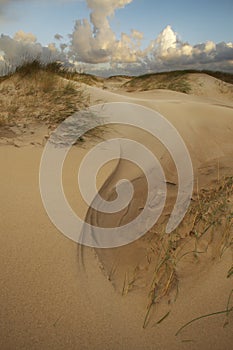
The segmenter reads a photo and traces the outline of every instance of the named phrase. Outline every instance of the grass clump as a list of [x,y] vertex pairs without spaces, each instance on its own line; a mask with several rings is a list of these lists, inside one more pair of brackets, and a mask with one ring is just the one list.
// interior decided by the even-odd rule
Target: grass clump
[[133,77],[130,81],[126,82],[122,87],[127,89],[129,92],[138,90],[139,91],[145,91],[155,89],[166,89],[170,90],[184,93],[188,94],[191,93],[191,86],[188,80],[189,74],[206,74],[229,84],[233,84],[233,73],[227,73],[215,71],[201,70],[179,70],[177,71],[165,72],[157,73],[153,73],[142,75],[137,77]]
[[47,122],[53,125],[59,123],[75,112],[88,106],[89,102],[89,98],[77,83],[63,79],[61,76],[65,71],[60,63],[52,63],[44,65],[37,61],[25,64],[15,70],[16,72],[3,79],[0,83],[0,99],[1,109],[0,116],[1,124],[8,125],[19,121],[25,123],[30,121]]
[[[221,179],[213,188],[207,189],[202,189],[194,200],[186,216],[185,223],[181,224],[172,234],[168,235],[162,230],[153,231],[154,235],[151,239],[147,257],[151,282],[149,286],[148,300],[148,304],[145,317],[143,324],[143,329],[147,326],[154,306],[160,302],[162,298],[167,297],[175,303],[178,296],[179,288],[179,273],[182,262],[182,267],[195,264],[204,264],[215,259],[220,259],[227,250],[233,248],[233,210],[232,206],[233,196],[233,177],[229,177]],[[226,277],[232,277],[233,271],[231,266]]]
[[154,89],[165,89],[185,93],[187,94],[191,92],[191,87],[189,83],[187,78],[188,74],[186,71],[176,71],[176,72],[149,74],[133,78],[128,82],[123,85],[129,92],[138,90],[141,91],[146,91]]
[[179,79],[175,78],[177,79],[173,79],[172,81],[159,84],[158,85],[158,89],[165,89],[180,92],[185,93],[187,94],[191,92],[191,87],[187,80],[185,78]]

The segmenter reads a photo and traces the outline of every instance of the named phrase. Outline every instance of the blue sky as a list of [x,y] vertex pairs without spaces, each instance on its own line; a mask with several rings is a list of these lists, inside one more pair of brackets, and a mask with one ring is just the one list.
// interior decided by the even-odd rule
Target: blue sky
[[[164,1],[148,0],[135,0],[124,8],[117,10],[115,16],[111,21],[111,25],[115,33],[118,35],[122,32],[128,32],[132,29],[136,29],[144,33],[146,43],[153,39],[169,24],[181,36],[182,40],[187,41],[193,44],[204,42],[210,40],[217,42],[226,41],[232,41],[233,27],[233,1],[231,0],[169,0]],[[76,1],[54,0],[46,1],[43,0],[39,1],[15,1],[10,2],[7,8],[4,21],[1,24],[0,33],[12,35],[19,30],[35,34],[39,42],[45,45],[54,40],[53,37],[57,32],[65,36],[72,32],[75,20],[85,18],[89,18],[90,11],[87,6],[85,1]]]
[[154,0],[135,0],[124,9],[118,11],[117,15],[121,24],[121,29],[128,30],[135,27],[140,31],[145,32],[145,37],[149,40],[154,38],[166,25],[170,24],[176,32],[180,34],[183,40],[188,41],[193,44],[209,40],[218,41],[231,41],[233,34],[233,23],[232,19],[233,11],[233,0],[194,0],[172,0],[162,0],[158,1]]
[[26,32],[31,32],[37,36],[38,41],[45,45],[54,40],[54,36],[56,33],[60,33],[64,36],[72,32],[75,20],[88,16],[88,9],[85,1],[66,1],[52,0],[48,1],[43,0],[39,1],[24,1],[12,2],[8,5],[5,16],[5,19],[1,25],[1,33],[12,35],[19,30],[22,30]]
[[[0,32],[13,39],[0,38],[0,63],[9,61],[17,52],[22,55],[23,50],[30,50],[30,55],[33,56],[33,36],[28,37],[25,33],[32,33],[40,44],[42,56],[48,57],[48,51],[45,55],[44,47],[53,42],[56,42],[57,55],[66,55],[66,59],[71,63],[85,65],[88,70],[105,69],[115,70],[122,73],[169,70],[183,68],[209,69],[233,71],[233,23],[232,19],[233,9],[233,0],[130,0],[0,0]],[[63,39],[59,42],[54,39],[54,34],[62,34]],[[68,45],[62,52],[59,46],[62,42]],[[85,22],[75,22],[87,18]],[[49,48],[55,53],[51,44]],[[17,31],[21,31],[18,35],[14,36]],[[38,44],[35,51],[38,53]]]

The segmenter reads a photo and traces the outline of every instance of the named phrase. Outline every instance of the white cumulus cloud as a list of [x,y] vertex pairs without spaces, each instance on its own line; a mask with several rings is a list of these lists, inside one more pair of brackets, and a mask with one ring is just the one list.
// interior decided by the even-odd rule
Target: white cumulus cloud
[[21,30],[16,33],[15,32],[14,39],[14,40],[19,41],[23,41],[29,43],[35,43],[37,40],[36,36],[34,34],[30,33],[25,33],[25,32]]
[[218,69],[233,71],[232,61],[233,59],[233,43],[214,43],[212,40],[202,44],[191,45],[187,42],[180,41],[178,34],[169,25],[157,35],[144,50],[142,45],[143,34],[135,29],[128,33],[121,33],[120,39],[117,39],[115,33],[111,30],[110,22],[117,9],[123,8],[133,0],[86,0],[87,4],[91,11],[90,16],[90,20],[86,19],[77,21],[73,33],[70,35],[69,56],[73,60],[85,65],[89,71],[100,72],[103,68],[103,63],[105,63],[105,69],[112,73],[113,69],[117,73],[136,74],[151,71],[157,71],[177,69]]
[[75,25],[74,31],[71,35],[70,56],[79,61],[89,63],[99,63],[119,61],[134,62],[137,60],[136,52],[140,44],[143,37],[143,34],[133,29],[130,35],[123,33],[121,35],[121,39],[118,41],[115,34],[112,30],[110,24],[110,18],[113,17],[116,10],[124,7],[128,4],[132,2],[132,0],[86,0],[87,4],[91,11],[90,16],[90,21],[86,19],[78,20]]

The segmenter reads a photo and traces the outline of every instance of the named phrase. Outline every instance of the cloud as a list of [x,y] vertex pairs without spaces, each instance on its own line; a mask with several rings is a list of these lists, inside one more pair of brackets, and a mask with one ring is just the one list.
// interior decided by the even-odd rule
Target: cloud
[[159,35],[155,41],[151,43],[149,51],[147,49],[146,58],[147,64],[150,69],[163,69],[167,68],[172,69],[179,67],[181,70],[184,66],[190,68],[206,68],[211,69],[216,66],[217,63],[224,63],[233,70],[233,67],[230,62],[233,58],[233,47],[232,43],[225,44],[224,42],[216,44],[211,41],[202,44],[192,45],[183,42],[178,39],[178,35],[174,32],[170,26],[167,26]]
[[[111,20],[114,16],[117,9],[122,9],[134,0],[86,0],[87,5],[90,10],[90,18],[76,21],[73,32],[69,36],[68,42],[64,42],[63,36],[58,33],[54,35],[54,39],[58,42],[57,45],[53,43],[45,47],[38,43],[34,34],[18,31],[13,38],[2,35],[0,38],[0,65],[7,64],[8,67],[14,67],[22,62],[25,58],[34,59],[39,57],[44,62],[54,59],[62,60],[66,63],[72,61],[75,67],[82,67],[82,70],[89,72],[101,74],[139,74],[149,72],[182,69],[204,69],[221,70],[233,72],[233,42],[228,42],[215,43],[211,40],[204,43],[193,45],[181,40],[178,35],[169,24],[149,44],[146,48],[142,48],[143,33],[133,28],[130,33],[121,33],[118,38],[111,28]],[[19,1],[30,1],[28,0],[0,0],[0,12],[5,9],[9,3]],[[64,2],[81,0],[58,0]]]
[[25,33],[25,32],[21,30],[14,34],[14,40],[18,41],[22,41],[28,43],[35,43],[37,40],[36,36],[34,34],[30,33]]
[[73,33],[69,36],[71,37],[70,54],[72,58],[82,62],[91,63],[100,63],[123,60],[127,62],[135,62],[136,59],[135,54],[136,47],[140,45],[140,42],[143,36],[140,32],[133,30],[130,35],[122,34],[120,40],[117,40],[115,34],[110,27],[109,18],[114,16],[115,11],[118,9],[123,8],[128,4],[132,2],[132,0],[86,0],[87,4],[91,11],[90,16],[90,22],[86,19],[76,21],[75,27]]
[[109,27],[108,17],[114,15],[116,9],[122,8],[133,1],[134,0],[86,0],[88,6],[91,10],[91,13],[90,18],[95,28],[95,31],[101,30],[104,27]]
[[129,34],[121,32],[120,39],[117,39],[115,33],[111,30],[110,21],[117,9],[123,8],[133,0],[86,0],[87,4],[91,11],[90,16],[90,20],[86,19],[76,21],[75,27],[73,32],[70,36],[70,41],[68,53],[70,59],[76,62],[86,64],[88,71],[101,72],[103,63],[110,73],[114,69],[116,73],[124,73],[128,74],[138,72],[159,71],[177,69],[216,69],[216,67],[224,70],[233,71],[233,43],[215,43],[211,41],[193,46],[186,42],[182,42],[177,34],[169,24],[143,51],[141,45],[144,34],[134,29]]
[[48,63],[53,61],[58,60],[66,62],[66,58],[64,54],[56,48],[55,44],[50,44],[46,47],[42,46],[40,43],[36,42],[36,39],[34,35],[30,33],[25,33],[22,31],[20,31],[15,34],[14,38],[2,34],[0,37],[0,54],[1,58],[0,63],[0,76],[8,72],[14,70],[18,66],[23,64],[23,63],[37,59],[44,63]]
[[101,63],[109,61],[112,53],[112,43],[115,42],[115,36],[110,28],[106,27],[105,30],[101,29],[98,32],[97,29],[94,37],[91,25],[87,19],[76,21],[74,31],[71,36],[70,55],[75,59],[82,62],[91,63]]
[[[172,30],[171,26],[167,26],[149,46],[144,50],[141,68],[146,71],[159,71],[183,69],[199,69],[220,70],[233,72],[233,43],[226,43],[222,42],[217,44],[211,41],[193,46],[186,42],[182,42],[179,38],[177,33]],[[126,69],[131,69],[128,65]]]
[[151,43],[150,48],[155,50],[156,54],[160,56],[161,57],[166,57],[172,49],[176,49],[178,41],[177,35],[172,29],[170,25],[168,25],[158,36],[156,40],[155,40]]

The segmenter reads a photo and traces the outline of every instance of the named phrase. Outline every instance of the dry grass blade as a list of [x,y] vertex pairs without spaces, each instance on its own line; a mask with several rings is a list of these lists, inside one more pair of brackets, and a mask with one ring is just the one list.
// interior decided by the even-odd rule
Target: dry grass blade
[[122,292],[122,296],[126,295],[128,293],[127,289],[128,281],[128,274],[126,271],[123,285]]
[[171,311],[169,311],[155,324],[160,324],[169,316]]
[[202,319],[207,318],[218,315],[223,314],[228,314],[233,311],[233,307],[229,310],[225,310],[212,313],[204,315],[203,315],[192,320],[187,323],[178,330],[175,335],[178,336],[181,332],[183,330],[191,324],[192,324],[197,321]]
[[229,307],[230,309],[230,304],[233,293],[233,288],[232,291],[230,293],[227,304],[227,308],[225,308],[229,311],[226,313],[226,318],[227,318],[224,324],[224,327],[228,325],[229,323],[229,315],[230,311]]
[[149,304],[147,308],[147,310],[144,320],[143,324],[143,328],[145,329],[148,323],[149,316],[152,308],[155,304],[157,299],[158,293],[157,289],[155,287],[154,290],[150,292],[150,299],[151,297]]
[[[227,305],[226,310],[216,312],[203,315],[193,319],[184,325],[177,331],[175,335],[177,336],[187,327],[195,322],[205,318],[209,318],[210,317],[219,315],[224,314],[228,315],[227,316],[227,318],[232,311],[233,313],[233,306],[230,308],[229,308],[232,295],[233,295],[233,290],[232,290],[229,295]],[[226,326],[226,323],[225,324]]]
[[227,278],[230,278],[233,274],[233,265],[228,272]]
[[[172,293],[175,287],[178,292],[179,272],[182,267],[179,263],[186,264],[192,264],[194,258],[196,263],[201,263],[209,259],[209,255],[214,258],[221,257],[226,250],[233,246],[232,233],[232,211],[233,181],[233,177],[223,178],[217,177],[216,186],[208,189],[197,189],[197,200],[193,202],[187,214],[186,226],[189,220],[189,228],[182,226],[178,227],[172,235],[165,235],[163,228],[154,230],[154,238],[150,240],[151,250],[151,254],[147,255],[147,260],[149,265],[154,266],[154,270],[150,269],[152,275],[149,295],[150,299],[149,304],[144,322],[144,328],[148,323],[149,315],[154,302],[151,296],[156,287],[158,293],[155,299],[157,303],[164,297]],[[232,276],[233,272],[233,267],[228,272],[228,278]],[[176,297],[172,296],[172,302],[176,302]]]

